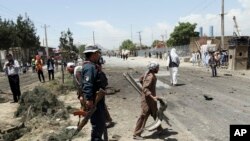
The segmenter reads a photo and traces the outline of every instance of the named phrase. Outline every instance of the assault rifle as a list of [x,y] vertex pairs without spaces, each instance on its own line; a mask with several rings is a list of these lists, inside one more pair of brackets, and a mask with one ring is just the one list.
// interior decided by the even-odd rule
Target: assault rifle
[[73,136],[77,135],[88,122],[91,117],[96,110],[96,106],[101,99],[105,96],[106,92],[105,90],[104,92],[104,90],[100,88],[100,90],[96,92],[96,97],[95,99],[93,108],[92,108],[88,111],[84,113],[87,113],[83,115],[85,116],[82,120],[78,125],[76,130],[72,136],[71,137],[72,140]]

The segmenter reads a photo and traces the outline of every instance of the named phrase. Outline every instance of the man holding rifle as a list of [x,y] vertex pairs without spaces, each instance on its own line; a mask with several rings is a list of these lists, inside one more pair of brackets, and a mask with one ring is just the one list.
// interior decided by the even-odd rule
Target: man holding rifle
[[97,64],[100,57],[100,51],[98,47],[94,45],[86,47],[86,48],[84,52],[86,60],[83,65],[82,70],[81,79],[82,83],[82,93],[80,96],[80,101],[84,101],[86,110],[91,110],[89,109],[97,108],[91,116],[90,121],[92,126],[91,137],[91,141],[103,141],[102,138],[102,134],[103,136],[106,127],[105,126],[105,107],[104,98],[101,98],[99,102],[97,104],[96,100],[97,94],[101,87],[103,82],[101,81],[100,80],[98,71],[99,71],[96,64]]

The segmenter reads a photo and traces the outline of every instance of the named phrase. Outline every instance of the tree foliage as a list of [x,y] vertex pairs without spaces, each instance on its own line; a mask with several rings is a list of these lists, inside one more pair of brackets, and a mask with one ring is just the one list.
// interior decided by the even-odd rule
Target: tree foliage
[[84,53],[83,53],[85,50],[86,45],[84,43],[82,46],[81,44],[78,48],[79,50],[79,54],[82,59],[84,58]]
[[69,60],[76,59],[77,57],[77,55],[79,52],[78,48],[75,46],[73,42],[74,40],[72,36],[73,36],[73,34],[70,30],[69,28],[67,31],[62,31],[61,33],[61,37],[59,39],[60,43],[59,47],[63,53],[63,57],[67,60]]
[[34,48],[40,46],[39,37],[40,36],[36,36],[36,31],[35,27],[33,23],[27,16],[27,18],[23,18],[20,14],[20,16],[18,16],[16,25],[17,35],[17,45],[22,48],[24,49],[28,49],[33,47]]
[[16,26],[14,22],[10,20],[3,20],[3,22],[0,16],[0,49],[7,50],[11,47],[13,47],[16,43],[16,30],[15,26]]
[[199,33],[194,31],[196,27],[197,24],[192,24],[188,22],[185,23],[179,22],[179,25],[175,27],[173,33],[170,34],[170,37],[168,41],[167,40],[167,45],[170,46],[175,46],[186,45],[190,43],[190,38],[193,37],[198,37],[199,35]]
[[124,41],[123,41],[120,47],[120,51],[121,50],[123,49],[132,51],[136,49],[136,47],[134,43],[130,40],[129,39]]
[[151,46],[154,47],[155,47],[161,42],[163,41],[158,40],[154,40]]
[[23,61],[27,61],[29,57],[29,53],[30,49],[36,49],[36,47],[40,46],[39,38],[40,37],[36,35],[36,31],[35,27],[33,23],[28,17],[24,18],[21,15],[17,17],[16,23],[11,20],[2,20],[0,17],[0,49],[7,50],[7,51],[12,47],[20,47],[22,52],[21,54]]

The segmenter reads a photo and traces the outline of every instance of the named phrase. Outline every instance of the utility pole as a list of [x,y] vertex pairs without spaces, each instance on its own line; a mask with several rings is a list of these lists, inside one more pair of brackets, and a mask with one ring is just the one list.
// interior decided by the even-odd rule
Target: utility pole
[[153,29],[151,25],[151,36],[152,44],[154,40]]
[[45,36],[46,50],[46,56],[48,57],[49,56],[48,47],[47,34],[47,27],[49,27],[49,26],[45,24],[45,25],[41,27],[45,29]]
[[131,32],[131,40],[133,43],[133,39],[132,28],[132,23],[130,28]]
[[141,31],[137,32],[139,35],[140,46],[140,50],[142,48],[141,37]]
[[165,38],[167,42],[167,36],[168,36],[167,34],[167,30],[165,30],[165,34],[166,38]]
[[222,4],[221,7],[222,5],[221,10],[222,10],[221,13],[221,49],[225,49],[224,46],[224,14],[225,16],[224,9],[224,0],[222,0]]
[[164,41],[164,34],[162,34],[161,36],[162,38],[163,43]]
[[95,34],[93,30],[93,43],[95,46]]

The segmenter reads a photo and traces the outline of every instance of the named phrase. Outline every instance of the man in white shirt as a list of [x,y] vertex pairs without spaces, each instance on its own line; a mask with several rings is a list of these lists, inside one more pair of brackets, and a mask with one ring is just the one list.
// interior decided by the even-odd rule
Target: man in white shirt
[[18,75],[19,67],[20,67],[18,61],[13,59],[13,58],[12,54],[8,54],[7,56],[6,54],[6,57],[8,61],[6,61],[3,68],[5,72],[8,77],[10,87],[13,94],[13,100],[15,100],[11,103],[17,103],[20,98],[21,95],[20,88],[19,73]]
[[167,69],[169,69],[170,73],[170,81],[172,86],[177,86],[177,78],[178,70],[180,62],[179,57],[176,52],[176,49],[174,48],[172,48],[168,57],[167,62]]

